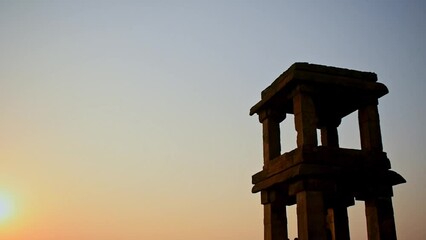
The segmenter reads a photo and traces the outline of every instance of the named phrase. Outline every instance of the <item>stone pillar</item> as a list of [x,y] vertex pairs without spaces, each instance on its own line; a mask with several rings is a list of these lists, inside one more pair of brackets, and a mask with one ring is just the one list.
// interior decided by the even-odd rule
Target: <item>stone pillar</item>
[[337,127],[341,124],[341,119],[337,117],[323,116],[322,117],[318,119],[318,128],[320,128],[321,134],[321,145],[324,146],[334,147],[338,148],[339,146],[339,140]]
[[368,240],[397,240],[395,223],[391,197],[384,197],[380,198],[369,199],[365,201],[365,205],[367,224]]
[[[287,240],[288,236],[287,227],[286,206],[282,198],[275,190],[261,191],[262,202],[264,209],[264,240]],[[264,165],[264,169],[268,168],[270,161],[281,155],[280,128],[279,123],[285,119],[285,113],[279,113],[269,109],[268,109],[259,114],[259,120],[261,121],[263,130],[263,145]]]
[[324,146],[335,147],[339,147],[339,144],[337,127],[327,126],[325,127],[323,127],[319,130],[321,130],[321,145]]
[[[350,238],[348,217],[347,208],[343,203],[343,199],[338,198],[332,207],[327,209],[327,227],[329,230],[328,239],[333,240],[349,240]],[[338,132],[336,128],[340,125],[341,119],[333,121],[329,119],[325,124],[325,126],[321,127],[321,140],[322,146],[333,147],[339,148]]]
[[[391,197],[376,197],[365,200],[365,207],[367,222],[368,240],[397,240],[396,231]],[[382,152],[383,148],[381,136],[379,115],[378,114],[377,101],[369,105],[363,107],[358,110],[358,112],[361,140],[361,146],[362,150]]]
[[382,140],[381,136],[380,125],[379,115],[377,105],[377,100],[375,103],[362,107],[358,111],[359,126],[360,130],[361,144],[361,148],[364,150],[379,151],[383,150]]
[[263,136],[263,148],[264,164],[264,168],[268,166],[270,161],[277,157],[281,154],[280,132],[280,128],[279,123],[285,118],[285,114],[280,114],[276,113],[271,110],[266,110],[259,115],[259,119],[262,124]]
[[347,207],[343,205],[339,205],[328,209],[328,225],[330,230],[331,240],[350,240],[349,224],[347,211]]
[[297,147],[313,147],[317,146],[317,141],[316,124],[317,119],[315,110],[315,106],[310,96],[304,93],[299,91],[293,98],[293,108],[294,114],[295,126],[297,133]]
[[297,203],[297,208],[298,230],[298,240],[327,240],[326,227],[326,215],[324,207],[323,196],[322,192],[316,191],[303,191],[296,194]]
[[262,203],[264,206],[264,240],[288,240],[288,233],[286,211],[286,207],[285,203],[278,193],[274,191],[262,191],[261,194],[262,199]]

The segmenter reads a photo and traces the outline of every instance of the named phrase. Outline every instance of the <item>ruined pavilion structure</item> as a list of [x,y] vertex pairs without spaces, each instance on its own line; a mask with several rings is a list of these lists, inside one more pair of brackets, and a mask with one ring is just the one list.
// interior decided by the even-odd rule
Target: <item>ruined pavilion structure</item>
[[[286,206],[297,204],[298,240],[350,240],[347,207],[354,205],[354,199],[364,201],[368,240],[397,240],[392,202],[393,186],[405,182],[403,177],[391,170],[390,161],[383,150],[378,109],[378,99],[389,92],[384,84],[377,82],[377,77],[375,73],[304,63],[295,63],[261,93],[261,100],[251,108],[250,115],[257,114],[263,130],[263,169],[252,176],[252,193],[261,193],[261,200],[264,210],[264,240],[288,240]],[[347,149],[339,147],[338,127],[344,117],[357,110],[358,114],[361,149]],[[285,120],[287,114],[293,114],[297,136],[297,148],[289,152],[281,153],[280,123]],[[320,133],[320,145],[317,139],[317,128]]]

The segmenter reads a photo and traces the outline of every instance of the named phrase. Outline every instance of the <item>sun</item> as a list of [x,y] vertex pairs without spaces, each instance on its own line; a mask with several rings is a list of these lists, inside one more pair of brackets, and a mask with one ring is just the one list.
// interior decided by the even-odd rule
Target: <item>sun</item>
[[14,206],[12,198],[8,194],[1,192],[0,193],[0,223],[3,223],[10,219],[13,215],[14,210]]

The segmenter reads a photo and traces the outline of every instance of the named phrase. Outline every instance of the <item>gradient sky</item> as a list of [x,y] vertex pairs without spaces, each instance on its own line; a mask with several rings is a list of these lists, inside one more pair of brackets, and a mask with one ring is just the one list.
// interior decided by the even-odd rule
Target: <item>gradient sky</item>
[[[0,1],[0,194],[13,199],[14,214],[9,220],[0,222],[0,240],[218,240],[258,240],[263,238],[262,208],[259,195],[251,194],[251,175],[262,169],[261,126],[256,118],[248,115],[249,108],[260,99],[260,92],[294,62],[307,62],[376,72],[380,81],[388,86],[390,93],[380,99],[379,107],[384,147],[392,163],[392,168],[407,179],[407,183],[394,188],[394,206],[399,239],[426,239],[426,192],[425,187],[426,105],[424,72],[426,68],[426,1],[239,1],[42,1]],[[339,130],[342,147],[359,148],[359,135],[355,114],[344,120]],[[352,240],[366,240],[364,210],[361,202],[349,209]],[[283,136],[290,144],[284,146],[285,151],[294,147],[294,129],[289,125]],[[295,208],[289,208],[290,238],[296,237]]]

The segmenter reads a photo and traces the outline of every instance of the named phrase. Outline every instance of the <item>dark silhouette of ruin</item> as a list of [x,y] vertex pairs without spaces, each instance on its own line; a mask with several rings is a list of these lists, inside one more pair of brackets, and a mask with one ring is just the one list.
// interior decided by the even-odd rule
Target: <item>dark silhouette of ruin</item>
[[[376,74],[372,73],[304,63],[295,63],[261,93],[261,100],[251,108],[250,115],[258,114],[263,130],[263,149],[264,163],[263,170],[252,176],[253,193],[261,192],[261,202],[264,208],[264,240],[288,240],[286,206],[297,204],[298,240],[350,240],[347,207],[354,205],[354,199],[364,201],[369,240],[397,240],[392,202],[393,186],[405,182],[404,178],[390,169],[390,162],[383,150],[378,109],[378,99],[389,92],[384,84],[378,83]],[[337,129],[343,117],[358,110],[358,115],[361,146],[361,150],[340,148]],[[280,123],[285,119],[287,114],[293,114],[297,136],[297,149],[281,154]],[[317,141],[317,128],[321,134],[321,146]]]

